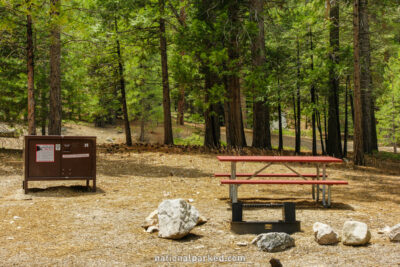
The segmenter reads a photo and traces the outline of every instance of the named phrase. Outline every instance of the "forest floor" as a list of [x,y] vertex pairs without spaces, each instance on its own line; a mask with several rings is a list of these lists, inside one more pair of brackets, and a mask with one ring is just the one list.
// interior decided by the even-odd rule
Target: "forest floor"
[[[116,126],[109,126],[101,128],[94,127],[93,124],[82,122],[68,122],[63,124],[62,131],[62,135],[89,135],[97,137],[97,144],[124,143],[125,141],[125,134],[121,123]],[[189,138],[193,135],[203,135],[203,124],[188,123],[186,122],[184,126],[173,125],[174,139],[178,138],[182,140]],[[145,130],[145,142],[152,144],[163,144],[163,126],[159,124],[147,126]],[[17,139],[0,137],[0,148],[17,149],[22,149],[23,145],[23,136]],[[284,150],[294,150],[295,144],[295,137],[291,135],[284,135],[283,138]],[[303,135],[301,138],[301,151],[308,152],[312,150],[312,139]],[[140,128],[138,123],[133,122],[131,125],[131,129],[133,142],[138,142],[140,133]],[[279,139],[278,135],[273,133],[271,136],[271,143],[274,148],[278,148]],[[246,129],[245,132],[247,144],[250,146],[252,143],[252,129]],[[379,146],[379,150],[382,151],[393,152],[393,147]],[[226,142],[225,128],[221,126],[221,138],[223,142]],[[353,149],[353,145],[352,140],[349,140],[347,146],[350,153]],[[321,153],[321,145],[319,140],[317,137],[317,149],[318,153]],[[0,131],[7,128],[5,124],[0,123]],[[26,135],[26,129],[22,132]],[[36,132],[40,133],[39,127]],[[23,129],[17,126],[16,129]]]
[[[21,186],[23,178],[22,157],[21,151],[0,150],[0,266],[177,266],[176,262],[161,264],[153,260],[158,256],[245,256],[245,263],[225,262],[233,266],[267,266],[271,257],[279,259],[284,266],[400,266],[400,243],[390,243],[386,235],[378,234],[378,229],[400,223],[400,183],[399,162],[394,162],[392,168],[355,167],[350,163],[330,165],[328,171],[330,178],[348,180],[349,186],[337,186],[333,188],[333,204],[331,208],[324,208],[312,201],[309,186],[267,185],[240,186],[239,198],[245,201],[270,202],[296,201],[296,216],[301,222],[301,232],[293,234],[297,246],[283,252],[269,253],[260,251],[250,243],[255,235],[238,235],[231,232],[229,224],[231,217],[227,186],[220,185],[219,179],[213,177],[213,172],[229,172],[229,163],[219,163],[214,154],[200,153],[183,153],[170,149],[144,151],[109,145],[98,148],[97,170],[98,192],[87,192],[81,181],[56,182],[30,182],[32,189],[26,196],[22,192]],[[141,225],[146,216],[158,207],[161,201],[173,198],[193,199],[192,204],[209,220],[205,224],[195,227],[189,236],[177,241],[158,238],[156,233],[145,233]],[[372,238],[369,245],[361,247],[349,247],[340,243],[334,246],[320,246],[314,240],[312,225],[317,221],[329,224],[340,233],[343,223],[348,220],[357,220],[367,223],[371,230]],[[267,220],[281,218],[279,209],[245,211],[245,219]],[[238,165],[238,171],[249,172],[262,165],[255,163],[243,163]],[[301,172],[314,171],[313,165],[299,164],[294,167]],[[194,266],[210,266],[221,264],[213,261],[187,265]],[[284,168],[277,165],[272,167],[271,171],[282,172]],[[247,242],[248,246],[238,246],[237,242]]]

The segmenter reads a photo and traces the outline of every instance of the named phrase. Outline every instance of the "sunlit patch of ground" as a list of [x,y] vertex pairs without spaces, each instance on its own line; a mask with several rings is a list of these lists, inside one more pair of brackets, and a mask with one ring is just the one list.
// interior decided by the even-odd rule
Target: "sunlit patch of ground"
[[[26,200],[21,200],[21,188],[23,173],[20,154],[0,153],[0,266],[54,266],[155,266],[154,258],[158,255],[245,256],[248,265],[264,266],[272,256],[281,260],[284,266],[310,266],[315,265],[338,266],[397,266],[400,262],[400,244],[391,242],[377,231],[387,225],[391,226],[400,222],[400,176],[382,175],[383,172],[370,168],[354,170],[351,166],[332,166],[328,171],[331,179],[344,179],[349,181],[349,186],[337,186],[333,188],[333,206],[328,210],[312,202],[310,186],[264,185],[240,186],[238,197],[246,201],[271,202],[293,201],[297,203],[297,217],[301,222],[302,232],[294,234],[297,246],[284,252],[271,254],[259,251],[252,245],[238,247],[237,242],[250,242],[254,235],[236,235],[229,230],[231,214],[227,186],[220,185],[219,179],[213,177],[213,172],[229,172],[230,164],[217,162],[215,155],[188,155],[154,152],[127,152],[114,154],[98,153],[98,189],[96,193],[87,192],[83,181],[57,182],[32,182],[29,187],[33,187]],[[166,198],[194,199],[193,204],[209,221],[193,230],[191,235],[181,241],[172,241],[158,238],[156,233],[152,234],[145,233],[141,227],[142,220]],[[371,244],[365,247],[349,247],[339,244],[335,246],[319,246],[313,239],[312,224],[317,221],[330,224],[339,231],[346,220],[359,220],[368,224],[372,233]],[[245,218],[258,220],[279,219],[279,210],[258,210],[245,211]],[[262,165],[246,163],[238,165],[238,171],[249,172]],[[295,165],[296,169],[305,172],[313,171],[312,165]],[[275,166],[270,169],[277,172],[284,171],[283,167]]]

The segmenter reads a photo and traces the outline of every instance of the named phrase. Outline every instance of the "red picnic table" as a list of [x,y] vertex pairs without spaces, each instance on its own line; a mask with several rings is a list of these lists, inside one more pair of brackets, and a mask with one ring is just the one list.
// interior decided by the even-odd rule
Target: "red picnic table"
[[[238,199],[238,186],[242,184],[285,184],[312,185],[312,196],[318,203],[319,199],[320,185],[322,185],[322,202],[324,206],[330,206],[331,202],[331,185],[344,185],[349,183],[347,181],[329,180],[331,181],[326,180],[326,165],[329,163],[342,163],[343,161],[337,158],[326,156],[217,156],[217,159],[222,162],[231,162],[231,173],[216,173],[215,177],[229,177],[229,180],[221,180],[221,184],[229,184],[229,196],[233,203],[237,203]],[[253,173],[236,173],[236,164],[239,162],[257,162],[266,163],[266,165]],[[302,174],[290,167],[287,163],[314,163],[316,166],[316,173],[312,173]],[[260,173],[273,164],[279,164],[283,165],[289,169],[292,173]],[[305,180],[249,180],[254,177],[299,177]],[[236,177],[248,177],[244,180],[237,180]],[[328,195],[326,200],[326,186],[328,186]],[[320,173],[320,165],[322,165],[322,176]],[[307,178],[311,178],[313,180],[308,180]],[[315,191],[317,192],[316,197],[315,196]]]

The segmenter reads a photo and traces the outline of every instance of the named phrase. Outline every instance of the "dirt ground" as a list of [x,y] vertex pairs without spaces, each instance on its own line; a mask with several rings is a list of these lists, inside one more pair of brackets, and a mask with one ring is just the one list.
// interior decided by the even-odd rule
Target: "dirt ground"
[[[179,154],[160,152],[144,152],[126,151],[119,153],[108,153],[103,149],[98,150],[98,191],[94,193],[86,191],[82,181],[54,182],[31,182],[29,186],[35,188],[26,196],[20,192],[23,174],[21,153],[0,151],[0,266],[154,266],[163,265],[176,266],[181,264],[155,262],[156,256],[245,256],[245,262],[210,262],[207,257],[205,262],[187,264],[191,266],[210,266],[222,264],[237,266],[267,266],[271,257],[280,259],[284,266],[400,266],[400,243],[391,243],[386,236],[376,232],[387,225],[392,226],[400,222],[400,176],[384,174],[385,170],[369,168],[355,169],[350,165],[332,165],[327,169],[331,179],[344,179],[349,181],[349,186],[337,186],[333,188],[333,208],[326,209],[312,201],[310,186],[261,185],[241,186],[239,190],[239,198],[246,201],[269,202],[293,201],[297,203],[297,219],[301,221],[301,232],[293,234],[297,246],[284,252],[270,253],[260,251],[250,243],[255,235],[237,235],[230,231],[231,210],[227,198],[229,189],[213,176],[213,172],[229,172],[229,163],[219,163],[214,155],[200,154]],[[208,223],[196,227],[188,237],[178,241],[157,238],[157,233],[145,233],[141,226],[145,217],[156,208],[162,200],[173,198],[193,199],[192,204],[208,219]],[[358,220],[369,224],[372,235],[370,245],[362,247],[348,247],[340,243],[334,246],[320,246],[314,241],[312,226],[317,221],[330,224],[340,233],[345,220]],[[280,209],[261,210],[245,211],[245,219],[280,219]],[[238,166],[238,171],[254,171],[261,164],[243,163]],[[302,172],[314,171],[313,165],[293,165]],[[277,165],[272,167],[271,171],[282,172],[284,167]],[[237,242],[248,242],[248,246],[238,247]]]

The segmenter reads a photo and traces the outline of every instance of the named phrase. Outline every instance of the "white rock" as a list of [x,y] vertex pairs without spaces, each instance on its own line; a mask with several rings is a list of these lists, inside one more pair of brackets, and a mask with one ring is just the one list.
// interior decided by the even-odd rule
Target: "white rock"
[[387,234],[391,231],[391,227],[387,226],[386,226],[383,228],[378,230],[378,234]]
[[190,203],[194,202],[194,199],[190,199],[192,198],[188,199],[189,204]]
[[156,209],[148,215],[142,225],[142,227],[146,229],[150,227],[151,226],[157,226],[158,224],[158,210]]
[[151,233],[155,232],[159,230],[157,226],[149,226],[146,231],[146,232]]
[[172,200],[166,200],[161,203],[158,208],[159,235],[159,237],[164,238],[175,239],[179,239],[185,236],[197,225],[199,214],[196,208],[192,206],[183,199],[174,199]]
[[246,242],[237,242],[236,245],[239,246],[246,246],[249,244]]
[[400,240],[400,223],[392,227],[388,235],[390,240],[390,241],[395,242],[399,242]]
[[331,226],[319,222],[315,222],[313,226],[314,236],[315,234],[315,240],[316,240],[318,244],[325,245],[335,244],[339,242],[338,234],[333,230]]
[[367,224],[361,222],[355,221],[346,221],[343,226],[342,233],[342,240],[344,245],[363,245],[367,244],[370,240],[371,238],[371,234],[368,228]]
[[278,252],[283,251],[288,248],[295,246],[295,242],[293,238],[289,235],[285,233],[279,232],[273,232],[269,233],[264,233],[259,235],[255,238],[253,240],[251,243],[257,246],[261,250],[271,252]]
[[16,220],[21,219],[21,217],[17,216],[13,216],[13,219]]

